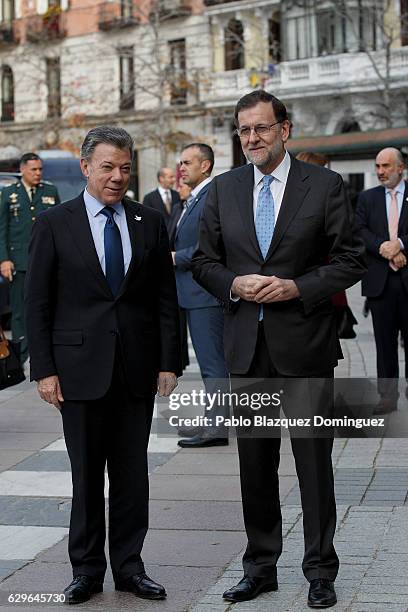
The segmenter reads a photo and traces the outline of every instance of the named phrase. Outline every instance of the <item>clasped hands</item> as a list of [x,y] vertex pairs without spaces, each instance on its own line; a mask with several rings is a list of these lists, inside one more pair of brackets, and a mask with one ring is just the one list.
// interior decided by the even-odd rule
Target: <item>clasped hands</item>
[[231,290],[232,294],[241,298],[247,301],[251,301],[259,303],[269,303],[290,300],[299,297],[300,293],[296,284],[293,280],[287,279],[282,279],[275,276],[266,276],[255,274],[248,274],[250,275],[237,276],[232,283]]
[[402,268],[407,264],[407,260],[405,255],[401,249],[401,245],[398,239],[383,242],[380,247],[379,251],[380,255],[390,261],[398,268]]
[[[64,400],[61,389],[59,379],[57,375],[53,375],[42,379],[37,382],[37,386],[40,397],[46,402],[54,405],[59,410],[61,410],[61,404]],[[157,380],[157,392],[159,396],[168,397],[177,385],[177,376],[172,372],[162,371],[164,372],[159,372]]]

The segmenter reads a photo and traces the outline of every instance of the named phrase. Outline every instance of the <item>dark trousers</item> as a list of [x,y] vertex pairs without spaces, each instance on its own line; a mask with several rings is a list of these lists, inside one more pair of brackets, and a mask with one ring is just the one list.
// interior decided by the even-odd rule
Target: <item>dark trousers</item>
[[10,284],[10,304],[12,316],[11,321],[12,340],[21,341],[20,350],[20,359],[23,364],[28,359],[28,347],[24,313],[24,287],[26,272],[22,271],[17,271],[13,278],[13,280]]
[[[238,436],[238,445],[242,499],[245,526],[248,539],[248,544],[243,559],[244,574],[259,577],[274,577],[276,573],[276,565],[282,550],[282,520],[280,504],[278,470],[280,458],[280,437],[263,438]],[[336,512],[333,471],[331,457],[333,438],[301,437],[290,437],[300,489],[302,505],[305,549],[302,567],[306,579],[325,578],[334,581],[338,573],[339,561],[333,545],[333,541],[336,525]],[[259,324],[257,344],[254,359],[249,372],[241,378],[282,378],[271,363],[262,324]],[[333,377],[333,370],[315,377],[324,379]]]
[[[207,393],[214,394],[219,390],[223,392],[229,391],[229,378],[225,361],[223,340],[224,318],[223,312],[219,306],[199,308],[185,310],[192,343],[196,355],[204,385]],[[217,416],[227,417],[229,413],[228,407],[216,402],[211,409],[205,411],[205,416],[212,420],[212,426],[204,427],[202,433],[203,437],[227,437],[229,432],[222,426],[216,426],[215,421]]]
[[405,356],[405,377],[408,381],[408,295],[405,289],[399,272],[390,272],[384,290],[380,296],[375,298],[368,298],[368,303],[372,316],[377,355],[378,390],[381,396],[393,400],[398,399],[398,382],[399,374],[398,351],[398,336],[401,331],[404,342]]
[[104,472],[107,464],[109,480],[109,550],[112,572],[115,579],[123,579],[144,571],[141,552],[148,525],[148,497],[149,493],[147,455],[147,448],[153,409],[153,398],[135,398],[129,394],[120,359],[117,352],[111,385],[106,395],[98,400],[88,401],[64,401],[62,408],[64,433],[72,470],[73,494],[69,538],[69,553],[74,575],[86,575],[103,579],[107,565],[104,551],[105,529]]

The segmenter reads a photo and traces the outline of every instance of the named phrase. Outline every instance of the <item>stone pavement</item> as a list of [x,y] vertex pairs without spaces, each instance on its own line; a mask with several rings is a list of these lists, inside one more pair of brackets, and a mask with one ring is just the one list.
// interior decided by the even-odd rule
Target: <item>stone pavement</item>
[[[104,592],[80,607],[85,610],[125,610],[214,612],[232,610],[250,610],[299,612],[306,610],[307,585],[300,568],[303,549],[302,516],[293,460],[287,439],[283,440],[281,468],[281,493],[284,522],[284,550],[278,566],[279,592],[261,595],[254,601],[233,606],[222,601],[222,591],[242,577],[240,559],[245,541],[241,513],[236,442],[229,446],[196,451],[178,448],[174,437],[153,436],[149,451],[151,494],[151,524],[143,555],[149,574],[166,585],[169,600],[155,603],[135,599],[132,595],[114,592],[111,574],[107,575]],[[36,605],[8,604],[9,593],[59,592],[70,579],[66,536],[68,527],[71,489],[68,462],[61,434],[60,417],[55,410],[39,400],[32,385],[25,383],[0,394],[0,610],[31,609]],[[386,439],[336,439],[333,456],[338,506],[338,525],[336,544],[342,565],[336,585],[339,602],[335,609],[342,612],[408,612],[408,440],[394,437]],[[359,323],[357,340],[342,341],[345,358],[337,369],[336,376],[375,377],[375,355],[370,320],[361,317],[362,300],[357,287],[349,291],[349,299]],[[405,397],[400,397],[399,412],[389,419],[395,430],[407,405]],[[183,386],[198,372],[194,358]],[[35,606],[50,611],[56,607],[42,604]]]

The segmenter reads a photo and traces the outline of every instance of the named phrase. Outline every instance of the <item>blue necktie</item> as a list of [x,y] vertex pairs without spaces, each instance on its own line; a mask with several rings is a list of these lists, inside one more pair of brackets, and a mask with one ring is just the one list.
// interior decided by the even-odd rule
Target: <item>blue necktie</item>
[[105,269],[106,278],[113,294],[116,298],[122,282],[124,278],[124,261],[122,244],[120,231],[113,217],[115,210],[107,205],[100,212],[107,218],[105,223],[104,234]]
[[[265,175],[262,180],[262,187],[258,197],[256,212],[255,226],[258,242],[263,258],[265,259],[271,243],[275,225],[275,207],[273,197],[270,188],[271,183],[274,179],[274,177],[269,175]],[[263,306],[261,303],[259,314],[259,321],[263,320]]]

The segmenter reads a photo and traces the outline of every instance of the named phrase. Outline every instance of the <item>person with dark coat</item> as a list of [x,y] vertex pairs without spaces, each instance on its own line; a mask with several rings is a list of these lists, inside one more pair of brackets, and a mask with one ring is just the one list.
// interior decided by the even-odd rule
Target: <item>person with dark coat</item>
[[368,270],[362,281],[362,294],[367,297],[369,310],[372,316],[377,355],[378,391],[381,399],[376,410],[376,414],[386,414],[396,410],[399,396],[398,386],[399,370],[398,345],[398,336],[400,331],[404,342],[405,358],[405,378],[408,383],[408,271],[406,250],[408,246],[408,183],[403,179],[404,161],[401,152],[394,148],[385,148],[379,152],[376,158],[376,172],[381,185],[360,193],[356,214],[356,223],[367,248]]
[[40,397],[61,410],[65,438],[72,469],[73,495],[69,536],[69,551],[74,581],[64,590],[66,603],[75,604],[87,601],[94,593],[102,591],[107,562],[105,555],[105,465],[109,476],[109,556],[116,589],[149,599],[164,599],[166,590],[146,575],[141,553],[148,526],[148,482],[147,449],[156,391],[161,395],[168,396],[176,385],[176,375],[180,374],[179,322],[175,279],[164,220],[158,212],[124,197],[129,183],[133,150],[132,137],[120,127],[99,126],[87,133],[81,149],[81,169],[87,180],[87,187],[78,197],[40,215],[33,226],[26,283],[26,319],[31,360],[31,379],[36,380]]
[[163,167],[157,172],[158,187],[154,190],[146,194],[143,200],[143,205],[148,206],[157,210],[163,215],[167,229],[171,222],[173,208],[180,200],[179,193],[173,189],[175,181],[175,174],[171,168]]
[[[305,379],[310,386],[315,378],[324,381],[323,390],[330,388],[339,354],[331,296],[359,281],[365,270],[362,241],[353,230],[351,212],[341,177],[330,170],[296,160],[284,149],[291,127],[284,104],[266,91],[257,90],[239,99],[235,109],[235,122],[243,151],[250,163],[215,177],[210,187],[201,221],[199,245],[192,262],[193,276],[201,286],[218,298],[225,311],[224,345],[228,370],[235,385],[242,379],[261,379],[272,385],[271,379]],[[266,432],[255,435],[238,435],[242,500],[248,543],[243,559],[244,577],[239,583],[226,591],[223,596],[227,601],[236,602],[252,599],[261,593],[278,589],[277,562],[282,550],[282,518],[280,509],[278,470],[281,439]],[[291,436],[291,441],[301,492],[305,545],[302,570],[309,584],[308,606],[316,608],[333,606],[337,601],[333,583],[338,573],[339,561],[333,544],[336,522],[336,510],[331,456],[333,436],[319,437],[307,434],[302,437]],[[327,396],[320,393],[312,398],[320,407]]]

